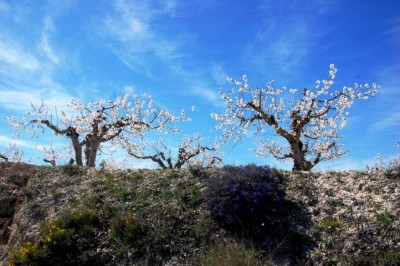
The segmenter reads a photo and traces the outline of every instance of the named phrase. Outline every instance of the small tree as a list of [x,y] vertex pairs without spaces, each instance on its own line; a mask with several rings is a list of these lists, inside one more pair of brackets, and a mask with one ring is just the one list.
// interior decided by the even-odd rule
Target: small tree
[[[251,89],[248,83],[247,76],[243,75],[243,82],[227,78],[232,88],[230,92],[221,92],[221,97],[225,102],[226,108],[223,114],[211,114],[220,124],[216,127],[224,130],[224,136],[229,140],[236,133],[236,142],[251,130],[253,134],[258,136],[258,146],[257,153],[262,156],[272,154],[276,159],[281,160],[291,159],[294,163],[293,170],[310,170],[317,164],[322,161],[330,160],[344,156],[347,152],[342,150],[342,145],[336,142],[342,137],[337,133],[346,125],[348,114],[345,109],[350,108],[356,99],[367,99],[371,96],[375,96],[379,88],[376,84],[368,85],[354,84],[354,87],[345,87],[340,91],[329,92],[338,69],[331,63],[329,72],[330,76],[328,80],[316,81],[316,88],[299,90],[293,89],[287,91],[286,87],[280,88],[275,88],[272,82],[268,82],[263,89]],[[284,139],[283,143],[266,140],[266,127],[272,128],[276,134]],[[293,97],[286,104],[283,96],[289,94]]]
[[205,139],[198,134],[195,134],[193,138],[184,135],[182,142],[178,147],[176,152],[165,144],[165,140],[158,138],[155,142],[151,143],[144,140],[141,147],[129,145],[128,154],[137,159],[141,159],[150,160],[158,164],[163,169],[180,169],[185,165],[194,164],[206,167],[214,166],[222,161],[221,156],[217,151],[217,147],[214,145],[210,146],[206,146],[201,142]]
[[0,161],[13,162],[19,162],[21,161],[24,154],[23,154],[22,150],[18,148],[15,144],[11,145],[11,143],[8,148],[7,148],[2,152],[0,152]]
[[69,160],[69,164],[73,164],[75,160],[71,158],[73,153],[72,148],[68,144],[66,145],[53,145],[53,141],[51,139],[49,145],[36,145],[34,146],[35,150],[39,152],[40,154],[38,157],[43,159],[43,162],[51,164],[52,166],[56,166],[57,165],[62,161],[67,162],[65,161]]
[[144,96],[144,100],[140,100],[137,96],[133,97],[134,103],[128,101],[129,95],[127,94],[123,97],[118,97],[114,100],[101,100],[96,102],[83,105],[80,100],[72,99],[69,105],[71,112],[61,111],[61,115],[56,111],[52,113],[42,100],[39,106],[32,104],[32,112],[30,112],[20,120],[16,120],[15,117],[4,117],[18,134],[27,133],[32,133],[34,137],[38,137],[38,130],[50,129],[55,135],[68,138],[74,151],[76,165],[85,165],[91,167],[95,166],[96,158],[101,148],[101,145],[106,142],[113,142],[118,145],[121,138],[132,138],[145,132],[151,130],[170,130],[166,125],[170,122],[179,120],[179,118],[166,111],[154,108],[152,98]]

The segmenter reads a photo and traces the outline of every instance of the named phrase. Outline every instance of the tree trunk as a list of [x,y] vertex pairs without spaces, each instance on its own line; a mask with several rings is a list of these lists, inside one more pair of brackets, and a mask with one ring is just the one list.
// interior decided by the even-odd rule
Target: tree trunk
[[71,135],[70,138],[71,139],[75,154],[75,160],[77,165],[81,166],[83,165],[82,156],[82,147],[79,142],[78,137],[79,136]]
[[314,165],[305,158],[305,156],[304,151],[299,148],[300,147],[294,148],[292,146],[292,151],[293,155],[294,165],[292,169],[292,171],[309,171],[312,169]]
[[95,142],[91,142],[91,145],[88,147],[86,147],[87,150],[85,151],[86,157],[86,163],[88,167],[95,167],[95,165],[99,143]]
[[310,169],[306,169],[305,164],[305,157],[299,143],[295,142],[291,143],[291,151],[293,155],[294,165],[292,170],[295,171],[307,171]]

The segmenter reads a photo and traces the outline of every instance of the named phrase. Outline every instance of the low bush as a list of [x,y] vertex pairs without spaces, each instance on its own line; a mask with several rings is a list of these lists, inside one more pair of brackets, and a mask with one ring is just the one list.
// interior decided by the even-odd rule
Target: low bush
[[234,232],[250,234],[258,234],[260,230],[272,224],[275,218],[280,212],[283,205],[283,200],[285,196],[285,192],[281,185],[281,180],[272,175],[272,170],[268,167],[250,165],[248,166],[228,166],[223,168],[225,173],[222,177],[212,178],[209,183],[208,189],[205,196],[209,212],[215,221],[222,227],[229,231]]
[[65,165],[61,167],[63,168],[62,169],[63,173],[69,176],[74,177],[72,176],[77,176],[83,174],[83,170],[80,166],[74,165]]
[[149,228],[146,228],[143,222],[132,213],[128,213],[124,214],[118,215],[111,220],[110,229],[111,236],[118,240],[120,243],[134,247],[138,247],[142,243],[144,238],[146,235]]
[[85,265],[94,265],[98,262],[92,255],[91,249],[97,246],[95,239],[95,230],[99,224],[99,220],[96,212],[92,209],[86,209],[84,210],[68,212],[61,217],[54,220],[46,221],[43,225],[43,237],[38,243],[24,242],[19,249],[13,250],[10,265],[70,265],[74,264]]

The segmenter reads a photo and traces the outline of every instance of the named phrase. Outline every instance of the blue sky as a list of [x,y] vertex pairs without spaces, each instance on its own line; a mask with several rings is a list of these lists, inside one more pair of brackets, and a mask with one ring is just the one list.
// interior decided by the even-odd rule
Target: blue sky
[[[334,63],[338,69],[335,88],[355,83],[375,82],[383,86],[377,96],[367,101],[356,102],[350,112],[348,125],[342,132],[342,142],[351,152],[346,157],[319,165],[318,169],[363,169],[367,163],[371,165],[378,154],[390,157],[399,152],[394,143],[399,140],[400,120],[400,7],[399,0],[295,0],[269,1],[165,0],[161,1],[147,0],[129,0],[88,1],[84,0],[14,1],[0,0],[0,116],[21,116],[30,109],[30,102],[37,102],[42,99],[50,105],[64,106],[72,98],[79,98],[86,102],[95,101],[102,97],[110,98],[129,92],[152,95],[158,105],[178,114],[181,108],[188,110],[195,104],[197,110],[191,114],[192,123],[179,125],[185,134],[199,133],[210,138],[221,133],[214,130],[216,123],[210,116],[211,112],[221,113],[224,106],[218,95],[219,87],[227,90],[226,76],[239,78],[246,73],[252,86],[260,86],[273,79],[277,85],[298,88],[311,87],[317,79],[327,78],[330,63]],[[250,163],[267,164],[283,168],[291,168],[291,162],[284,164],[275,161],[271,158],[260,158],[248,150],[256,145],[254,140],[248,139],[232,149],[231,145],[224,148],[226,163]],[[13,138],[11,130],[5,121],[0,120],[0,151],[9,143],[17,143],[31,156],[34,144],[48,144],[48,139]]]

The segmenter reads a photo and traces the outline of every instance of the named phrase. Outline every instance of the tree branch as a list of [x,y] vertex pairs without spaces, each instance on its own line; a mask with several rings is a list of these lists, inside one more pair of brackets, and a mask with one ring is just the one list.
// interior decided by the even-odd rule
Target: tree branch
[[53,130],[56,134],[63,135],[69,132],[70,127],[66,128],[68,129],[61,130],[56,126],[53,124],[48,120],[39,120],[35,119],[30,121],[32,122],[30,123],[39,123],[44,124],[49,128]]
[[157,163],[163,170],[167,169],[167,168],[162,160],[157,156],[158,154],[150,156],[144,156],[146,155],[141,156],[137,155],[130,151],[128,151],[128,154],[136,158],[137,159],[148,159],[152,160],[152,161]]
[[43,159],[44,162],[49,163],[53,166],[57,165],[56,164],[55,160],[53,159],[49,160],[51,159]]
[[6,155],[0,154],[0,158],[6,161],[7,163],[9,159],[7,158],[9,157],[4,156]]

